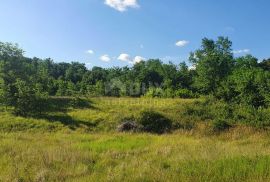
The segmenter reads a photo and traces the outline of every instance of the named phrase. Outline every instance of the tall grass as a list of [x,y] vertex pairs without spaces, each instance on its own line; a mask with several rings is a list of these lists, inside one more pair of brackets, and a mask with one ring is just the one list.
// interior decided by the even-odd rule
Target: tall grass
[[[92,98],[87,105],[76,107],[77,101],[67,105],[63,102],[56,102],[52,105],[57,109],[49,110],[46,114],[38,117],[26,118],[14,116],[4,108],[0,108],[0,181],[105,181],[229,181],[270,181],[270,133],[266,130],[259,130],[242,124],[248,117],[248,112],[240,108],[233,112],[233,118],[240,117],[239,123],[232,122],[230,114],[231,110],[221,103],[210,103],[197,99],[184,100],[180,99],[118,98]],[[175,131],[169,134],[157,135],[138,133],[117,133],[116,129],[123,118],[136,117],[144,110],[152,110],[158,112],[171,121]],[[234,126],[222,133],[207,133],[215,117]],[[256,123],[268,115],[265,108],[257,118]],[[218,122],[216,126],[220,129],[225,126]]]
[[269,181],[270,179],[270,153],[269,138],[263,134],[248,135],[249,137],[241,138],[242,134],[237,133],[238,139],[232,138],[233,132],[230,137],[228,133],[217,137],[203,137],[201,138],[181,133],[161,136],[144,134],[81,134],[77,133],[69,134],[58,133],[42,134],[34,133],[30,134],[24,133],[11,133],[7,134],[0,134],[0,181]]
[[141,111],[148,110],[152,110],[160,113],[172,121],[174,126],[179,126],[183,127],[190,124],[191,120],[183,115],[185,105],[193,103],[196,100],[190,99],[162,99],[140,98],[95,98],[89,99],[89,107],[74,107],[67,102],[68,98],[60,99],[60,101],[54,100],[46,115],[40,115],[36,117],[29,118],[17,117],[3,110],[0,110],[1,117],[0,118],[0,131],[40,131],[56,131],[62,128],[66,128],[70,130],[79,130],[82,132],[86,132],[115,131],[120,122],[125,118],[140,115]]

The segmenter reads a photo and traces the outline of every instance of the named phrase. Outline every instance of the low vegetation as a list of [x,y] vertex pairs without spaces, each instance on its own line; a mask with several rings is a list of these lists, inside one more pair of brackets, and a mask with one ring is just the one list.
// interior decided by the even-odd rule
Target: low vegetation
[[[79,130],[82,132],[103,132],[107,131],[114,132],[122,123],[129,122],[135,122],[138,130],[136,131],[154,131],[158,130],[163,131],[169,131],[169,128],[185,128],[192,125],[188,117],[184,115],[186,106],[196,101],[192,99],[187,100],[179,99],[162,99],[140,98],[103,98],[105,97],[87,99],[83,98],[80,99],[64,97],[55,97],[50,99],[50,103],[43,112],[42,114],[25,117],[13,115],[10,111],[3,107],[1,109],[0,130],[5,131],[22,131],[25,129],[26,133],[31,127],[31,130],[42,131],[41,124],[50,125],[52,130],[58,131],[60,125],[61,126],[70,130]],[[25,125],[25,127],[17,127],[17,125]],[[160,126],[161,128],[156,128],[156,126]],[[45,133],[47,130],[45,126]]]
[[270,162],[269,134],[254,132],[250,129],[246,128],[242,128],[217,136],[207,137],[199,136],[194,136],[188,133],[178,133],[167,135],[131,134],[114,134],[110,133],[104,134],[58,133],[16,133],[0,134],[0,181],[180,181],[225,181],[229,182],[234,181],[270,181],[269,161]]

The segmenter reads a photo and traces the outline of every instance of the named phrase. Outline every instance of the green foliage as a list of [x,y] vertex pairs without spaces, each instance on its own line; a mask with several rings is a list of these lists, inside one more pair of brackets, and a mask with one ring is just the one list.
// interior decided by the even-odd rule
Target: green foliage
[[190,55],[190,61],[196,65],[196,69],[197,75],[195,81],[195,86],[203,93],[207,94],[211,93],[215,93],[216,90],[221,83],[230,73],[232,69],[233,65],[233,57],[231,48],[232,42],[227,38],[219,37],[217,41],[212,40],[205,38],[202,41],[202,48],[196,51]]
[[196,98],[199,97],[190,90],[186,89],[181,89],[175,90],[171,88],[164,89],[160,88],[155,88],[151,87],[153,88],[149,88],[145,95],[145,97],[154,98],[172,98],[177,97],[186,99],[189,98]]
[[142,111],[140,114],[138,121],[139,124],[142,125],[142,130],[148,132],[160,134],[170,131],[172,127],[172,123],[170,120],[159,113],[152,111]]
[[216,122],[223,121],[230,123],[244,124],[261,128],[268,128],[270,125],[270,112],[269,108],[262,108],[264,107],[257,108],[243,104],[229,103],[210,97],[203,101],[195,102],[191,104],[185,106],[184,114],[197,120],[208,121],[212,121]]
[[[267,117],[262,117],[262,114],[270,107],[270,73],[268,67],[269,60],[264,60],[258,64],[258,60],[250,55],[238,58],[234,58],[231,49],[232,43],[228,38],[220,37],[215,41],[210,39],[203,39],[201,48],[192,53],[190,57],[190,62],[194,65],[195,69],[190,69],[185,62],[176,65],[170,62],[168,64],[164,63],[158,59],[152,59],[135,64],[133,67],[122,67],[106,68],[94,67],[89,71],[85,65],[77,62],[65,63],[56,63],[49,59],[27,58],[23,56],[23,51],[16,45],[8,43],[0,43],[0,101],[3,106],[14,108],[17,114],[26,115],[33,115],[33,113],[41,113],[46,104],[46,99],[56,96],[75,97],[74,106],[81,102],[77,98],[88,96],[130,97],[138,97],[143,96],[151,98],[195,98],[199,97],[198,93],[206,95],[213,95],[216,101],[208,101],[192,106],[188,106],[185,113],[190,113],[192,119],[197,118],[201,118],[205,120],[222,119],[228,120],[235,122],[239,116],[241,122],[251,123],[252,118],[255,124],[267,126]],[[246,112],[236,113],[240,105]]]
[[228,102],[233,102],[240,103],[257,108],[262,107],[269,105],[270,87],[270,72],[265,71],[257,66],[257,59],[250,56],[245,56],[247,57],[242,57],[237,59],[236,66],[233,71],[231,75],[229,75],[227,80],[223,82],[223,83],[218,90],[217,94],[218,98],[221,98]]
[[212,130],[215,132],[221,132],[227,130],[232,126],[224,120],[218,119],[217,119],[213,121],[212,126]]
[[14,106],[14,112],[18,115],[26,116],[38,113],[40,114],[43,110],[44,112],[47,102],[47,97],[46,93],[43,93],[38,90],[38,88],[35,89],[27,84],[26,82],[21,80],[17,80],[15,84],[17,91],[15,94],[15,102],[13,106]]
[[176,93],[175,92],[172,88],[168,88],[164,90],[163,93],[163,98],[174,98]]
[[179,89],[175,91],[175,96],[181,98],[196,98],[197,97],[196,94],[195,94],[191,91],[187,89]]
[[49,85],[48,82],[42,84],[42,78],[47,76],[41,74],[31,75],[32,71],[31,65],[27,65],[28,60],[22,56],[23,51],[16,45],[5,43],[1,43],[0,46],[1,61],[0,64],[0,81],[1,79],[0,88],[0,98],[1,103],[6,106],[10,106],[14,107],[14,111],[16,114],[26,116],[37,113],[41,113],[44,108],[46,104],[47,93],[44,89],[44,87]]
[[270,71],[270,58],[266,60],[263,60],[263,61],[259,63],[259,67],[263,68],[262,69]]
[[0,60],[5,60],[11,57],[22,57],[24,52],[23,50],[19,48],[17,44],[8,43],[0,42]]
[[145,96],[147,97],[154,98],[159,98],[163,97],[164,93],[163,89],[161,88],[156,88],[153,87],[149,88],[150,89],[146,92]]

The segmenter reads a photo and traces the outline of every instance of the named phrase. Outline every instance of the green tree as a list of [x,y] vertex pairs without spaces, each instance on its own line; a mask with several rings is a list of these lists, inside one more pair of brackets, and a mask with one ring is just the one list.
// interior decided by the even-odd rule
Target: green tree
[[47,94],[42,92],[38,86],[35,88],[31,85],[24,81],[19,79],[17,79],[15,85],[17,89],[17,91],[15,94],[15,99],[14,110],[17,115],[26,116],[32,115],[35,114],[39,114],[43,111],[45,110],[47,99]]
[[258,108],[258,107],[265,106],[269,105],[270,91],[270,72],[265,71],[258,66],[257,59],[249,55],[242,57],[236,59],[236,63],[234,69],[232,73],[227,80],[223,81],[223,83],[219,89],[218,93],[218,97],[223,99],[228,102],[233,102],[245,104],[251,106]]
[[270,71],[270,58],[265,60],[264,60],[261,62],[259,64],[260,67],[265,70]]
[[[45,98],[46,94],[42,88],[42,83],[36,82],[38,81],[36,78],[37,76],[34,71],[33,66],[31,61],[23,56],[23,51],[15,45],[8,43],[0,43],[0,89],[0,100],[3,105],[8,106],[12,106],[16,114],[27,116],[31,113],[35,113],[42,110],[43,103],[45,103]],[[44,100],[40,101],[42,98]]]
[[211,93],[215,94],[217,89],[225,78],[230,74],[234,63],[232,51],[231,49],[232,43],[228,38],[219,37],[217,41],[205,38],[202,41],[202,45],[201,49],[197,50],[193,53],[191,53],[190,58],[190,62],[196,65],[196,69],[197,75],[195,79],[195,85],[202,93],[207,94]]

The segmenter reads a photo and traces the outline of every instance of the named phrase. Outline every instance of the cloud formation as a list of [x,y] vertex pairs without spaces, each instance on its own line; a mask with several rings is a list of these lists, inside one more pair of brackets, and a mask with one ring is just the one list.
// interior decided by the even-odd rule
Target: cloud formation
[[188,43],[189,45],[189,41],[183,40],[181,40],[177,42],[176,43],[175,45],[179,47],[183,47],[187,45]]
[[106,62],[110,62],[111,61],[111,57],[110,59],[109,55],[106,54],[100,57],[100,59],[101,61]]
[[234,50],[233,53],[236,54],[240,54],[249,53],[251,51],[248,49],[245,49],[241,50]]
[[90,54],[94,54],[94,51],[92,50],[87,50],[86,53]]
[[140,56],[135,56],[132,60],[132,58],[129,54],[123,53],[122,54],[121,53],[117,59],[124,62],[128,62],[130,64],[135,64],[140,62],[146,60],[145,58]]
[[128,54],[124,53],[122,53],[122,55],[121,53],[117,59],[121,61],[129,62],[131,58],[130,57]]
[[105,0],[105,2],[104,3],[112,8],[113,8],[118,11],[123,12],[127,10],[129,8],[138,8],[139,6],[137,2],[137,0]]
[[133,60],[133,64],[139,63],[140,62],[146,60],[146,59],[140,56],[136,56]]

